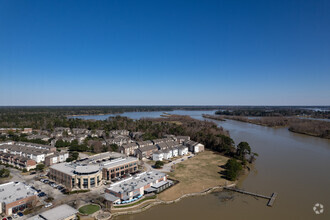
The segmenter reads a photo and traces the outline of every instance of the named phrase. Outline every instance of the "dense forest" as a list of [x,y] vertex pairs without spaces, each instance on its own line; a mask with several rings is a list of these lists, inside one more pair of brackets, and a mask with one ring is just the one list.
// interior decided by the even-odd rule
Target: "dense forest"
[[329,107],[299,107],[291,106],[293,107],[279,106],[268,106],[270,107],[265,106],[255,107],[252,106],[248,107],[223,107],[215,113],[218,115],[233,116],[237,116],[260,117],[279,117],[298,116],[302,117],[321,118],[326,118],[330,119],[330,111]]
[[208,118],[222,121],[227,119],[250,123],[264,126],[273,127],[288,127],[289,130],[293,132],[305,134],[312,136],[316,136],[317,137],[330,139],[330,122],[328,121],[317,120],[307,119],[303,119],[295,117],[263,117],[253,118],[238,116],[216,115],[204,115],[205,118]]

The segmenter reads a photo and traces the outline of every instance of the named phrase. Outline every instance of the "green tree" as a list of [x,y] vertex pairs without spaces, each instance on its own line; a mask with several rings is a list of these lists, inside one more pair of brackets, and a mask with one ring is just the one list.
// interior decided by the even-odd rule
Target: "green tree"
[[251,154],[251,148],[247,142],[240,142],[237,147],[236,153],[239,159],[243,160],[244,158],[245,160],[245,155],[247,154]]
[[1,169],[0,170],[0,178],[6,178],[10,176],[10,170],[8,169],[3,168]]
[[163,167],[164,163],[163,161],[156,161],[156,164],[155,162],[154,168],[157,168],[158,169]]
[[37,164],[36,169],[36,170],[41,171],[43,171],[45,167],[45,165],[43,164]]
[[236,180],[239,174],[242,169],[242,165],[235,159],[229,159],[225,165],[226,170],[225,171],[225,177],[231,181]]

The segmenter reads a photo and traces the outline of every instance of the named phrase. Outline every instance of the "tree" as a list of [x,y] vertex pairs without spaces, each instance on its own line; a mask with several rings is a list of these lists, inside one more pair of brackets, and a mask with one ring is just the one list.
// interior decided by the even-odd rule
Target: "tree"
[[45,165],[43,164],[37,164],[36,169],[36,170],[41,171],[43,171],[45,167]]
[[226,170],[225,173],[225,177],[231,181],[236,180],[239,174],[242,169],[242,165],[235,159],[229,159],[225,165]]
[[258,153],[252,152],[251,157],[250,155],[249,163],[251,163],[257,158],[254,158],[259,156]]
[[237,147],[236,153],[239,159],[243,160],[244,158],[245,160],[245,155],[247,154],[251,154],[251,148],[247,142],[240,142]]
[[155,162],[154,168],[157,168],[158,169],[163,167],[164,163],[163,161],[156,161],[156,164]]
[[8,169],[3,168],[1,169],[0,170],[0,178],[6,178],[10,176],[10,170]]
[[117,144],[111,144],[110,146],[112,151],[117,151],[119,147],[118,146]]

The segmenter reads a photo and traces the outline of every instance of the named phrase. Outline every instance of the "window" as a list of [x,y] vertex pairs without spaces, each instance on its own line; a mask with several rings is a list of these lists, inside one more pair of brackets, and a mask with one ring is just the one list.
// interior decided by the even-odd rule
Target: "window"
[[83,181],[83,188],[88,188],[88,178],[84,178]]
[[95,178],[90,178],[90,185],[91,187],[95,187]]

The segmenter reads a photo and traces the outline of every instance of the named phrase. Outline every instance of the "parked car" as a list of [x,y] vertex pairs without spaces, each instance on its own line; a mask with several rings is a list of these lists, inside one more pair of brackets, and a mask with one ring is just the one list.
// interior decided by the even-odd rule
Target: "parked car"
[[7,220],[7,218],[2,218],[2,220]]
[[21,217],[25,215],[21,212],[16,213]]
[[57,186],[57,189],[60,190],[64,189],[65,188],[61,186]]
[[43,192],[42,192],[38,194],[39,197],[43,197],[47,195]]
[[18,216],[16,213],[12,215],[14,219],[19,217]]
[[8,220],[12,220],[12,217],[8,216],[10,217],[7,217]]
[[35,175],[37,173],[35,172],[31,172],[30,175]]
[[48,203],[43,207],[47,208],[52,206],[52,203]]

